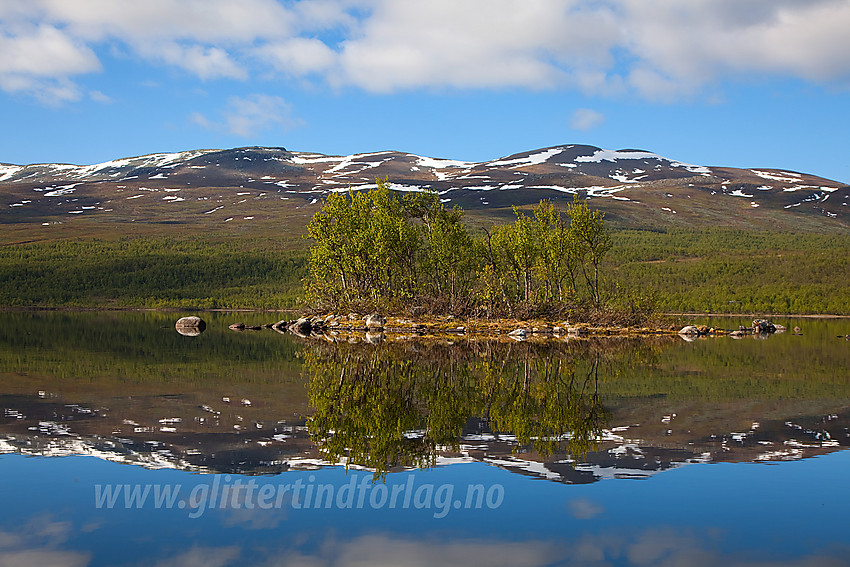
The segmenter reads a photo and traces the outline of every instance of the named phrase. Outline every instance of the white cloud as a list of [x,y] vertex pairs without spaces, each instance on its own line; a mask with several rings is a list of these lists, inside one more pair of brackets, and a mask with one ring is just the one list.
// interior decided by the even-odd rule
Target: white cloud
[[290,10],[274,0],[241,0],[237,3],[227,0],[30,0],[26,2],[0,2],[0,88],[8,92],[26,92],[43,100],[59,102],[80,99],[79,90],[71,78],[101,70],[101,63],[94,50],[106,44],[118,45],[131,54],[154,63],[180,68],[202,79],[245,79],[248,75],[240,60],[245,51],[259,41],[284,38],[292,34],[298,18]]
[[335,86],[352,86],[377,93],[429,88],[471,88],[574,89],[590,94],[636,95],[665,102],[701,94],[724,81],[778,76],[829,85],[850,83],[850,0],[592,0],[430,0],[426,2],[399,2],[395,0],[239,0],[30,0],[0,3],[0,88],[61,101],[79,98],[73,78],[102,70],[96,50],[113,47],[155,64],[179,68],[202,79],[246,79],[272,70],[287,78],[315,75]]
[[247,138],[252,137],[264,131],[273,130],[288,131],[303,123],[292,115],[292,106],[281,97],[259,94],[255,94],[245,97],[230,97],[220,122],[213,121],[199,113],[194,113],[189,116],[189,121],[207,129],[224,131],[231,134]]
[[51,105],[80,99],[80,91],[68,78],[73,75],[101,70],[100,63],[92,50],[62,30],[46,25],[37,26],[21,26],[10,33],[0,28],[0,89],[14,93],[24,93]]
[[104,104],[109,104],[113,102],[112,98],[102,92],[98,90],[93,90],[88,93],[90,98],[94,101]]
[[172,41],[182,40],[206,44],[251,42],[258,38],[279,37],[292,33],[296,19],[290,10],[274,0],[242,0],[235,2],[227,0],[132,0],[29,0],[30,9],[25,16],[65,27],[73,34],[88,41],[119,40],[134,45],[161,40]]
[[266,61],[277,70],[293,76],[301,76],[313,73],[325,72],[335,64],[336,54],[324,43],[314,38],[294,38],[263,46],[255,51],[256,56]]
[[552,0],[469,0],[462,2],[443,0],[409,3],[381,0],[376,2],[368,19],[362,22],[357,34],[343,43],[340,58],[340,75],[333,77],[336,82],[356,85],[367,90],[382,91],[437,86],[488,88],[510,87],[543,88],[568,85],[571,71],[588,67],[608,66],[611,62],[609,49],[619,32],[607,9],[581,8],[576,1]]
[[666,0],[621,0],[622,20],[628,22],[626,49],[639,60],[629,72],[629,81],[638,92],[651,98],[679,98],[725,78],[737,79],[754,75],[790,77],[826,83],[846,81],[850,76],[850,60],[845,55],[850,49],[850,3],[846,0],[754,0],[744,3],[733,0],[691,0],[687,2],[670,2]]
[[228,52],[220,48],[195,45],[184,46],[176,43],[168,42],[164,43],[147,45],[139,51],[149,57],[186,70],[204,80],[221,78],[244,79],[248,76],[247,72],[235,62]]
[[588,131],[604,123],[605,119],[604,115],[591,109],[585,108],[580,108],[575,111],[572,116],[570,122],[571,128],[581,131]]
[[81,91],[74,82],[64,78],[51,79],[18,74],[6,74],[0,73],[0,90],[12,93],[23,93],[34,98],[44,104],[50,106],[59,106],[64,103],[77,101],[82,98]]
[[7,34],[0,30],[0,74],[22,74],[35,76],[60,77],[100,70],[100,64],[94,52],[64,31],[45,25],[40,25],[16,34]]

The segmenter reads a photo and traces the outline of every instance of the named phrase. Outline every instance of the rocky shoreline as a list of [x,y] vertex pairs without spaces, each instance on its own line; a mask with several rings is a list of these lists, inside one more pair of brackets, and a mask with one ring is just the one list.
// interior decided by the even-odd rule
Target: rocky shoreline
[[[566,321],[499,319],[462,319],[451,316],[442,316],[426,318],[387,317],[377,313],[366,315],[355,313],[340,315],[330,313],[323,315],[303,316],[296,319],[284,319],[272,324],[260,325],[247,325],[240,322],[229,325],[230,329],[238,332],[271,329],[281,333],[291,333],[301,337],[324,337],[334,341],[338,337],[346,340],[355,335],[362,336],[369,342],[379,342],[387,337],[406,338],[430,336],[473,336],[479,338],[504,338],[516,340],[613,336],[679,336],[689,341],[702,336],[729,336],[739,338],[748,335],[766,335],[785,332],[785,327],[763,319],[755,319],[751,328],[742,326],[734,330],[704,326],[682,325],[654,326],[597,326],[587,323],[573,323]],[[186,334],[186,318],[181,318],[176,325],[177,331]],[[198,334],[197,327],[193,327],[193,334]]]

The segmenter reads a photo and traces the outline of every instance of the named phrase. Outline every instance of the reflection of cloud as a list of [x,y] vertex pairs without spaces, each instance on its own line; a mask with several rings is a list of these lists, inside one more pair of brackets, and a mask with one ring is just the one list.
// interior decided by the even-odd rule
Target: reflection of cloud
[[652,530],[645,531],[637,540],[627,545],[626,554],[632,565],[656,565],[663,559],[669,561],[680,561],[684,559],[688,560],[688,565],[695,565],[700,564],[694,561],[697,557],[705,556],[706,552],[700,549],[700,542],[688,534],[678,533],[672,528]]
[[0,566],[7,567],[30,567],[34,566],[45,567],[83,567],[89,563],[90,559],[88,554],[72,551],[27,550],[20,550],[18,551],[0,551]]
[[459,565],[485,565],[492,567],[522,565],[532,567],[552,564],[559,557],[559,550],[554,544],[543,542],[504,542],[488,540],[464,540],[452,542],[443,542],[401,539],[386,535],[367,535],[336,545],[324,545],[323,563],[312,562],[319,558],[299,557],[295,563],[282,563],[288,567],[292,565],[331,565],[343,567],[364,567],[376,565],[389,565],[411,567],[429,567],[437,563],[444,566]]
[[285,509],[275,509],[265,510],[257,508],[251,509],[231,509],[227,510],[223,523],[226,527],[239,527],[244,529],[259,530],[267,530],[277,528],[281,523],[287,519]]
[[[699,531],[667,527],[650,529],[635,533],[587,535],[567,545],[568,555],[562,559],[564,565],[608,565],[612,562],[629,567],[661,566],[668,567],[713,567],[719,565],[726,567],[850,567],[850,547],[845,546],[841,549],[835,549],[829,554],[822,553],[793,558],[784,557],[777,553],[771,554],[771,550],[749,549],[745,557],[744,553],[718,551],[721,533],[717,530],[703,530]],[[751,551],[764,558],[761,562],[753,562]]]
[[4,532],[0,531],[0,567],[27,567],[31,566],[48,567],[82,567],[90,563],[90,554],[84,552],[55,549],[68,538],[72,529],[70,522],[56,522],[43,517],[38,517],[31,520],[21,528],[20,533]]
[[595,502],[585,498],[578,498],[580,499],[571,500],[568,504],[569,512],[577,519],[590,519],[604,512],[604,508]]
[[155,567],[222,567],[232,564],[240,564],[236,562],[241,553],[239,547],[234,546],[217,548],[213,547],[195,547],[176,556],[157,562]]
[[764,562],[754,564],[750,555],[718,552],[720,532],[659,528],[635,532],[589,534],[572,541],[566,540],[557,543],[542,541],[509,542],[492,540],[429,541],[401,538],[390,535],[366,535],[346,541],[330,539],[319,546],[320,550],[314,554],[293,550],[274,554],[274,560],[265,563],[262,567],[365,567],[375,565],[388,565],[410,567],[429,566],[436,563],[443,566],[468,565],[508,566],[516,565],[537,566],[554,564],[566,566],[622,565],[626,567],[662,566],[667,567],[753,567],[850,567],[849,548],[836,549],[832,555],[816,554],[794,558],[772,558],[769,550],[752,550],[763,554]]

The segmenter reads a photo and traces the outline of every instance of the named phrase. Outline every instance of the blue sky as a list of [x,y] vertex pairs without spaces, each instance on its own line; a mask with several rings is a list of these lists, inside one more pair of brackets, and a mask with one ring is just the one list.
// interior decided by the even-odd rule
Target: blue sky
[[429,156],[479,161],[556,144],[585,143],[611,149],[638,148],[692,164],[784,168],[850,182],[846,137],[850,123],[850,0],[367,0],[145,0],[0,0],[0,162],[21,164],[43,162],[94,163],[125,156],[193,149],[261,145],[336,154],[394,149]]

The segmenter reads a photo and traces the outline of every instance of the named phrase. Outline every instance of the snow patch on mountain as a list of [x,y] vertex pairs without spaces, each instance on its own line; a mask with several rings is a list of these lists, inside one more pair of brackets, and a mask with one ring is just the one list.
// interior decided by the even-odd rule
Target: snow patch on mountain
[[547,162],[553,157],[565,151],[565,148],[551,148],[528,156],[512,159],[502,159],[485,163],[489,167],[499,167],[508,166],[514,168],[523,167],[542,164]]
[[324,163],[341,162],[348,158],[345,156],[327,156],[319,154],[295,152],[289,160],[293,163],[301,165],[309,165],[319,163]]
[[57,188],[50,188],[54,190],[42,194],[46,197],[56,197],[66,195],[74,192],[76,187],[82,183],[76,183],[74,184],[65,185]]
[[431,169],[438,180],[445,180],[451,176],[453,172],[447,172],[442,170],[451,169],[455,169],[466,170],[474,166],[474,163],[462,161],[446,159],[434,158],[419,156],[412,156],[415,158],[417,167],[422,168]]
[[574,162],[585,163],[600,163],[603,161],[615,162],[619,160],[630,160],[653,159],[662,160],[663,158],[654,153],[642,151],[627,151],[599,149],[589,156],[580,156],[575,158]]
[[737,189],[727,194],[731,196],[750,198],[752,198],[754,195],[744,193],[744,192],[739,189]]
[[778,173],[760,170],[749,170],[754,174],[762,178],[774,181],[778,181],[792,183],[797,183],[800,181],[801,175],[793,172],[785,172],[785,171]]
[[10,165],[0,165],[0,181],[2,181],[10,178],[23,169],[23,167]]
[[[622,160],[656,160],[660,162],[667,162],[670,167],[683,168],[693,173],[707,175],[711,174],[710,168],[670,160],[651,152],[635,150],[617,150],[597,149],[594,153],[588,156],[577,156],[574,161],[578,163],[600,163],[604,161],[616,162]],[[635,173],[646,173],[641,170],[635,170]]]

